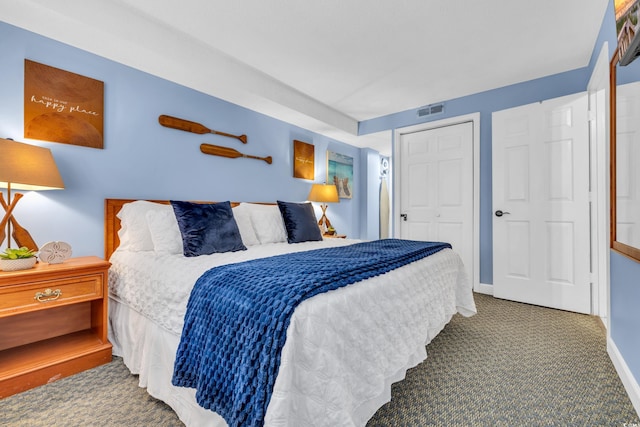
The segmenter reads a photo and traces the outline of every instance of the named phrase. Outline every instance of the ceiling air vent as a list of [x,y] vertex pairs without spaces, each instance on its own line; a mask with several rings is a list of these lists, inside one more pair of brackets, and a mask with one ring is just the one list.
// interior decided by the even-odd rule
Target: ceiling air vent
[[438,104],[434,104],[418,109],[417,113],[418,117],[423,117],[438,114],[440,114],[444,112],[444,105],[445,104],[442,103]]

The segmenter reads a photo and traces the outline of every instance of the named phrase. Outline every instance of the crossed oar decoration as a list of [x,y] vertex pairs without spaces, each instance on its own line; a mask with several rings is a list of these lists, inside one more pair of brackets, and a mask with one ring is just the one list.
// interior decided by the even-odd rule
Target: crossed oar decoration
[[13,216],[12,212],[18,202],[22,196],[22,194],[18,193],[14,195],[10,205],[7,204],[2,193],[0,193],[0,204],[5,211],[4,215],[0,223],[0,245],[4,241],[5,237],[10,238],[6,236],[6,228],[7,222],[10,222],[13,227],[13,231],[11,235],[20,248],[24,246],[35,251],[39,248],[27,230],[22,227]]
[[[166,115],[160,115],[158,121],[162,126],[175,129],[198,134],[203,134],[210,133],[237,139],[246,145],[247,141],[246,135],[235,135],[210,129],[199,123]],[[248,158],[262,160],[271,165],[272,161],[271,156],[261,157],[242,153],[234,149],[205,143],[200,144],[200,151],[205,154],[213,155],[230,158]]]

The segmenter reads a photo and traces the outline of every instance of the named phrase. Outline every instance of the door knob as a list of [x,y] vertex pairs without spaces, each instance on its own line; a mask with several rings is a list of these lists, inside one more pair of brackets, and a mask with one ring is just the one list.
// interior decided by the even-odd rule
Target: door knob
[[407,215],[405,212],[404,214],[400,214],[400,215],[403,220],[403,221],[407,221]]
[[495,213],[496,216],[498,217],[502,217],[503,215],[507,215],[511,213],[509,212],[504,212],[501,210],[497,210]]

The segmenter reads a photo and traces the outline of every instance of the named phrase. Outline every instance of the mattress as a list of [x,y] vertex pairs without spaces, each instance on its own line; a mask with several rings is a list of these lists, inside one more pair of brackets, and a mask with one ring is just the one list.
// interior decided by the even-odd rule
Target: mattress
[[[472,291],[459,256],[452,250],[446,249],[433,255],[379,276],[310,298],[299,305],[293,314],[282,353],[280,367],[265,420],[267,426],[364,426],[378,408],[390,400],[390,384],[403,378],[406,371],[427,357],[425,347],[457,312],[468,317],[476,312]],[[171,386],[174,361],[190,291],[199,276],[213,266],[286,253],[355,243],[346,239],[328,239],[323,241],[293,244],[277,243],[252,246],[243,251],[188,258],[181,255],[157,254],[152,251],[131,252],[118,250],[111,256],[110,285],[110,338],[116,355],[121,356],[132,373],[139,375],[139,384],[153,396],[167,402],[187,426],[226,426],[224,420],[216,414],[199,407],[195,401],[195,390]]]

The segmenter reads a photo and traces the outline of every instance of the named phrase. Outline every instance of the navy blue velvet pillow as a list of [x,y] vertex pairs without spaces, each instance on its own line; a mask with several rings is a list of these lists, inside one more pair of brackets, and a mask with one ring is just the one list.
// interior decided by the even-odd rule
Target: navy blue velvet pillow
[[308,241],[318,241],[322,240],[322,235],[319,227],[316,221],[315,214],[311,203],[296,203],[277,201],[281,213],[283,218],[288,237],[288,243],[296,243]]
[[212,204],[203,204],[180,201],[171,201],[182,236],[183,246],[183,252],[186,257],[191,257],[216,253],[247,250],[242,241],[238,227],[233,215],[230,202],[224,202]]

